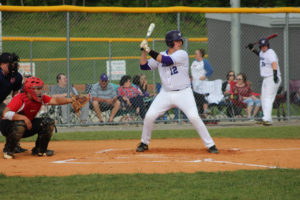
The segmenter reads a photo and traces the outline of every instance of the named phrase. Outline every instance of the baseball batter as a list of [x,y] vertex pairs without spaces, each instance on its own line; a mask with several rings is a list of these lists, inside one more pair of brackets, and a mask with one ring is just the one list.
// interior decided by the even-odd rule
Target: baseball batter
[[262,105],[263,115],[262,121],[257,122],[267,126],[272,125],[272,113],[273,103],[275,99],[277,92],[278,89],[281,82],[281,75],[279,66],[278,62],[278,58],[276,54],[272,48],[271,50],[268,39],[262,37],[259,41],[259,46],[260,50],[259,54],[253,47],[253,45],[251,46],[248,45],[250,50],[259,55],[260,65],[260,74],[263,79],[261,93],[261,101]]
[[[174,30],[167,33],[165,39],[168,49],[168,50],[159,53],[150,49],[146,40],[143,40],[139,47],[143,50],[140,61],[140,68],[143,70],[154,70],[158,68],[162,84],[162,88],[152,103],[145,117],[141,141],[136,150],[138,152],[142,152],[148,150],[148,146],[150,142],[154,123],[156,119],[170,109],[176,107],[182,110],[191,122],[202,139],[205,145],[210,153],[218,153],[218,150],[206,127],[200,117],[199,117],[191,86],[189,75],[189,60],[187,52],[181,49],[183,44],[183,40],[180,31]],[[153,58],[147,60],[147,53]]]

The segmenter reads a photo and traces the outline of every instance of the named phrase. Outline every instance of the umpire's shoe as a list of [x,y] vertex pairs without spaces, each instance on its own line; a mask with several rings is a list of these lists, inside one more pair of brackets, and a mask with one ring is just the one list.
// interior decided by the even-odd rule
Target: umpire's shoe
[[219,152],[215,145],[214,145],[208,149],[208,152],[211,153],[218,154]]
[[17,147],[15,149],[15,153],[22,153],[28,151],[28,150],[21,147],[19,143],[18,143]]
[[36,147],[35,146],[32,150],[32,155],[36,155],[41,157],[42,156],[50,156],[54,155],[54,151],[52,150],[46,150],[46,152],[42,152],[38,151]]
[[147,150],[148,150],[148,145],[141,142],[138,146],[136,150],[136,152],[143,152]]

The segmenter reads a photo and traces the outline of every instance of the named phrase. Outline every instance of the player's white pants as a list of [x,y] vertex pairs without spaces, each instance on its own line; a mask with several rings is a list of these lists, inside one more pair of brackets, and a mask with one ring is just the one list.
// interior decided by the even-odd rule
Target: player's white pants
[[190,121],[195,128],[199,135],[202,139],[206,147],[209,148],[215,144],[208,131],[205,125],[199,116],[194,97],[191,88],[187,88],[180,91],[165,91],[163,88],[155,98],[145,116],[143,129],[141,142],[145,144],[149,144],[151,139],[152,132],[155,120],[160,116],[164,114],[164,113],[172,108],[176,107],[183,111]]
[[266,77],[263,79],[262,86],[261,96],[261,100],[263,115],[263,120],[266,121],[272,122],[272,113],[273,103],[275,99],[279,86],[281,82],[281,78],[279,76],[279,80],[277,84],[276,85],[273,79],[273,76],[269,76],[271,77]]

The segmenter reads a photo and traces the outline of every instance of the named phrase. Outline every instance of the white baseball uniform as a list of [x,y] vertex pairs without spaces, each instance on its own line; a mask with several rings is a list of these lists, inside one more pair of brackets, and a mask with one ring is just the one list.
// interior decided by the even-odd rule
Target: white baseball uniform
[[163,64],[157,61],[152,58],[148,60],[148,64],[152,70],[158,68],[160,77],[162,83],[162,87],[159,93],[155,98],[145,116],[143,129],[141,142],[148,145],[150,142],[154,123],[157,118],[172,108],[176,107],[183,111],[195,128],[198,133],[202,139],[204,143],[207,148],[214,146],[214,142],[209,133],[205,125],[199,116],[192,90],[189,75],[189,60],[187,52],[183,50],[178,50],[170,55],[168,55],[167,51],[160,53],[165,56],[169,56],[173,60],[173,64],[169,66],[163,66]]
[[[266,52],[260,51],[259,55],[260,61],[260,74],[263,78],[261,94],[261,99],[263,114],[263,120],[266,121],[272,122],[272,113],[273,103],[275,99],[277,92],[278,89],[281,82],[281,75],[277,56],[273,49],[268,49]],[[272,65],[273,61],[277,63],[277,74],[279,81],[275,85],[275,83],[273,79],[273,72]]]

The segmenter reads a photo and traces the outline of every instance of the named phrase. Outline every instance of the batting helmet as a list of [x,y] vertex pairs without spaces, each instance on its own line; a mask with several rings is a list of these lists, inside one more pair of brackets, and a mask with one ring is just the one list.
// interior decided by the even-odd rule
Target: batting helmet
[[259,41],[259,47],[266,46],[270,47],[269,46],[269,42],[268,39],[264,38],[261,38]]
[[171,30],[173,31],[169,31],[166,35],[165,39],[167,46],[173,48],[174,46],[174,41],[182,41],[183,44],[183,39],[180,31],[176,30]]
[[27,78],[24,84],[23,90],[31,95],[34,100],[38,102],[41,102],[42,100],[42,93],[38,94],[37,95],[35,91],[33,90],[36,89],[42,89],[44,85],[43,81],[39,78],[35,77],[29,77],[31,78]]

